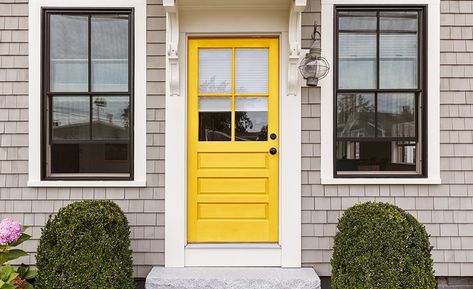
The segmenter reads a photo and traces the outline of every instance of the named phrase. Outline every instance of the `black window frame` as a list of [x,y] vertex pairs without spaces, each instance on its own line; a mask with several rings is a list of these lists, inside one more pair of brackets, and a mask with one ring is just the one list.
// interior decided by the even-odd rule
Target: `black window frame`
[[[134,75],[135,61],[134,57],[135,43],[134,22],[135,8],[55,8],[41,8],[41,11],[41,96],[41,180],[68,181],[92,181],[96,180],[107,181],[127,181],[134,180],[134,97]],[[99,172],[96,176],[83,176],[83,173],[70,173],[70,176],[63,176],[65,173],[60,176],[53,176],[48,174],[48,168],[51,164],[51,159],[48,155],[47,151],[52,143],[52,101],[49,100],[54,96],[84,96],[89,97],[91,103],[90,108],[92,111],[92,101],[94,96],[128,96],[129,102],[129,123],[128,140],[92,140],[92,137],[88,140],[54,140],[54,143],[61,144],[128,144],[129,176],[110,176],[105,173],[101,177]],[[50,15],[77,15],[88,16],[88,90],[85,92],[51,92],[50,87],[51,82],[50,65]],[[92,64],[91,49],[91,17],[97,15],[117,15],[115,14],[128,15],[128,91],[118,92],[92,91],[92,77],[91,68]],[[90,111],[90,120],[92,125],[92,112]],[[89,133],[92,135],[92,128]]]
[[[334,72],[333,83],[334,87],[333,94],[333,174],[334,178],[428,178],[428,161],[427,157],[428,149],[428,113],[427,109],[428,95],[428,40],[427,42],[428,30],[427,22],[428,16],[428,9],[427,5],[334,5],[334,31],[333,62]],[[399,137],[349,138],[341,138],[337,136],[337,94],[344,93],[375,93],[375,119],[377,108],[377,93],[415,93],[415,120],[416,138]],[[418,43],[417,88],[413,89],[380,89],[380,12],[418,12],[419,16],[418,27]],[[375,89],[339,89],[339,33],[344,30],[339,30],[339,12],[376,12],[377,21],[376,36],[376,57],[377,77]],[[342,141],[415,141],[421,149],[420,169],[416,164],[416,171],[411,174],[403,174],[396,171],[381,171],[375,174],[357,173],[340,173],[337,169],[337,142]]]

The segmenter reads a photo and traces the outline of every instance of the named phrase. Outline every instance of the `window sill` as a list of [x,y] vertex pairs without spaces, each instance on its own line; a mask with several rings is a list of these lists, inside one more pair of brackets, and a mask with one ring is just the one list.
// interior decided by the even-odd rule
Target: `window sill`
[[75,180],[67,181],[49,181],[33,180],[29,180],[27,185],[30,187],[146,187],[146,180],[122,181],[74,181]]
[[343,184],[350,185],[350,184],[357,185],[380,185],[384,184],[389,185],[437,185],[441,184],[441,179],[437,178],[321,178],[321,184],[328,185],[345,185]]

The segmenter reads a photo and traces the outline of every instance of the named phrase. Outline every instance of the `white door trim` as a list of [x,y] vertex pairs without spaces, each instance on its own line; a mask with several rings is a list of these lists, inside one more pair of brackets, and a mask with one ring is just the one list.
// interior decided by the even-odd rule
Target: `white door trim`
[[[254,10],[250,13],[264,13],[263,17],[247,17],[249,10],[212,10],[196,13],[187,13],[176,8],[173,0],[163,2],[167,10],[167,25],[166,34],[168,54],[166,64],[166,125],[165,212],[165,267],[208,266],[258,266],[301,267],[301,261],[301,88],[301,84],[296,67],[300,53],[300,14],[303,8],[299,6],[295,7],[297,3],[306,1],[297,1],[292,7],[291,23],[289,19],[290,11],[278,11]],[[225,247],[208,245],[204,247],[187,246],[187,185],[187,37],[192,36],[228,36],[241,36],[256,35],[271,35],[280,37],[280,124],[279,227],[279,247],[249,247],[244,244]],[[213,13],[215,21],[208,25],[209,13]],[[219,22],[230,17],[236,21]],[[291,60],[289,56],[290,46],[292,51]],[[289,63],[293,64],[289,74]],[[288,87],[293,87],[289,94]]]

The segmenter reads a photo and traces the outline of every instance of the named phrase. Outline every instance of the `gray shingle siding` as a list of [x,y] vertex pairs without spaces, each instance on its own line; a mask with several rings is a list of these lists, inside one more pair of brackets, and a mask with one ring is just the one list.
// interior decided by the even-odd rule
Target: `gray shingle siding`
[[[28,169],[28,16],[28,0],[0,0],[0,217],[11,217],[31,227],[33,241],[25,243],[25,249],[34,254],[42,229],[50,214],[54,214],[62,207],[72,202],[83,199],[109,199],[114,201],[125,211],[131,226],[132,248],[134,252],[135,276],[140,277],[146,276],[152,266],[164,266],[164,125],[165,43],[165,14],[161,0],[148,0],[147,87],[147,188],[26,188]],[[34,255],[31,253],[30,257],[19,261],[34,263]]]
[[[473,39],[473,1],[462,1],[442,1],[441,53],[441,173],[444,184],[436,186],[416,185],[361,185],[325,186],[320,184],[320,90],[316,88],[303,88],[302,95],[302,222],[302,257],[304,266],[314,266],[319,275],[329,275],[331,253],[337,220],[345,209],[357,202],[369,200],[384,201],[396,204],[406,209],[424,223],[432,236],[437,276],[466,276],[473,273]],[[134,252],[135,276],[145,277],[151,266],[164,265],[164,184],[165,32],[165,13],[160,0],[148,0],[147,89],[147,188],[26,188],[28,157],[28,47],[27,24],[28,0],[0,0],[0,217],[12,217],[32,227],[33,241],[26,243],[24,248],[34,254],[41,230],[49,215],[71,202],[83,199],[108,199],[116,201],[127,214],[131,226],[132,246]],[[309,47],[313,21],[320,18],[320,0],[310,0],[303,16],[303,46]],[[23,262],[35,263],[33,254]]]
[[[435,269],[438,276],[471,276],[473,272],[473,113],[471,109],[473,102],[473,1],[441,1],[441,169],[442,185],[320,185],[320,88],[303,88],[302,99],[302,192],[303,196],[302,217],[302,259],[304,266],[313,266],[318,273],[323,276],[330,275],[331,249],[338,219],[344,210],[357,202],[372,200],[393,203],[407,210],[424,223],[431,236],[431,241],[434,248]],[[303,16],[303,45],[309,47],[313,22],[320,19],[320,0],[311,0]]]

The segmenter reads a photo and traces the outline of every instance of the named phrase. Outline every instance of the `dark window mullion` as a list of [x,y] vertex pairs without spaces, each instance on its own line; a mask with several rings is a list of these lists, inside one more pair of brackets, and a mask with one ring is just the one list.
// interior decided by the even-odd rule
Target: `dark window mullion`
[[[377,19],[376,44],[376,65],[377,73],[376,71],[377,79],[376,88],[379,92],[380,86],[380,13],[378,10],[376,14],[377,15]],[[378,137],[378,92],[375,92],[375,137]]]
[[92,133],[93,127],[93,96],[91,95],[92,91],[92,83],[91,79],[92,79],[91,75],[92,71],[91,58],[91,29],[91,21],[92,17],[90,14],[88,17],[88,81],[89,103],[89,139],[92,140],[93,136],[93,131]]
[[126,96],[130,95],[130,92],[122,91],[124,92],[114,91],[116,92],[111,91],[108,92],[46,92],[46,95],[53,96]]
[[[424,20],[423,17],[423,13],[418,10],[417,15],[418,20],[417,21],[417,44],[418,42],[417,49],[417,88],[421,91],[415,94],[415,136],[418,143],[419,137],[419,127],[420,129],[419,121],[423,114],[420,108],[423,104],[419,98],[424,96],[424,92],[422,91],[424,80],[424,76],[422,72],[423,70],[423,57],[421,57],[423,54],[423,45],[424,45],[422,40],[424,31],[422,29]],[[421,140],[424,142],[427,140]]]
[[379,142],[388,141],[395,142],[412,141],[416,141],[416,137],[337,137],[337,141],[343,142],[347,141],[356,142]]
[[134,26],[134,16],[130,13],[128,16],[128,89],[129,93],[128,118],[129,132],[128,136],[129,140],[128,145],[128,156],[129,160],[130,176],[134,177],[134,140],[134,84],[134,60],[133,62],[130,60],[134,59],[134,36],[133,32]]

